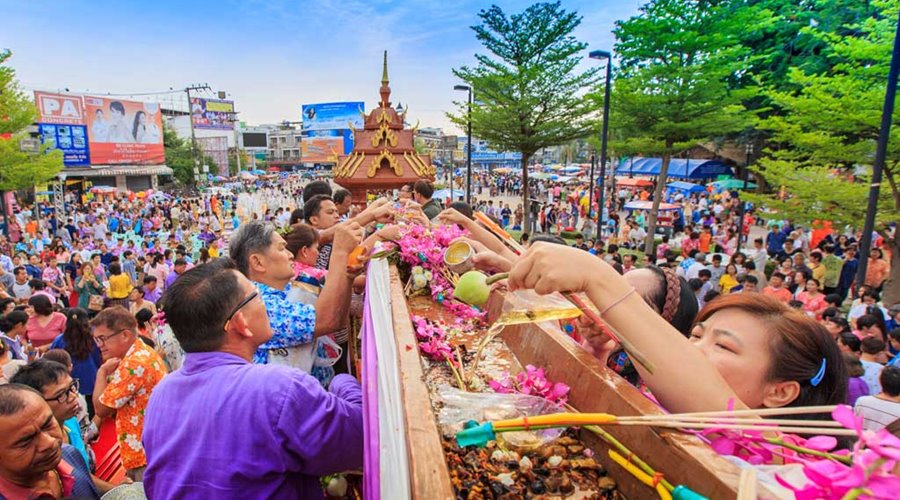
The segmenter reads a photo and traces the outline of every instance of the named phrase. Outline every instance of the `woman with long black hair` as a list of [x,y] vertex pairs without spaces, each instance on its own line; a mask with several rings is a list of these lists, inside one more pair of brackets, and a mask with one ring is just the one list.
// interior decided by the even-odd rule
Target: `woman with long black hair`
[[85,396],[90,417],[94,416],[94,410],[92,402],[92,394],[96,378],[96,374],[102,363],[102,358],[99,349],[93,340],[90,327],[88,311],[80,308],[70,308],[65,310],[66,324],[64,332],[56,337],[51,345],[52,349],[63,349],[71,355],[73,366],[71,376],[79,382],[79,393]]

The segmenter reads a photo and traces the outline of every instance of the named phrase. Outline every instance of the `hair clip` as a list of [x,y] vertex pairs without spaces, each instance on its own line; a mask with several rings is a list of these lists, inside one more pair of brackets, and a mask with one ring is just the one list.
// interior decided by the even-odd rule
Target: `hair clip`
[[821,365],[817,373],[810,381],[811,385],[815,387],[819,385],[824,377],[826,366],[826,359],[822,358]]

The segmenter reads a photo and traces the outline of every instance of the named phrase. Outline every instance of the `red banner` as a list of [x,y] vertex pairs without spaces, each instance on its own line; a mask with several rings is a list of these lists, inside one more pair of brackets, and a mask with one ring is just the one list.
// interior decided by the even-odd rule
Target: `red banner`
[[162,121],[159,104],[130,101],[112,98],[84,96],[84,105],[92,165],[132,164],[156,165],[165,163]]

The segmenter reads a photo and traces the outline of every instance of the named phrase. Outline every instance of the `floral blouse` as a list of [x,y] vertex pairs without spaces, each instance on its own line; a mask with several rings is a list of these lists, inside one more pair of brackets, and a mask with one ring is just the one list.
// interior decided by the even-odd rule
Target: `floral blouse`
[[141,439],[143,430],[144,412],[153,390],[167,372],[160,356],[142,341],[138,339],[134,343],[111,376],[108,384],[99,399],[101,403],[116,410],[116,432],[120,447],[123,464],[126,469],[136,469],[146,465],[146,458]]
[[254,356],[253,362],[259,364],[267,364],[270,350],[282,349],[310,343],[314,340],[314,334],[316,318],[315,308],[313,306],[288,300],[291,284],[287,285],[284,291],[278,290],[262,283],[254,282],[259,290],[266,309],[271,328],[273,332],[273,337],[259,347]]

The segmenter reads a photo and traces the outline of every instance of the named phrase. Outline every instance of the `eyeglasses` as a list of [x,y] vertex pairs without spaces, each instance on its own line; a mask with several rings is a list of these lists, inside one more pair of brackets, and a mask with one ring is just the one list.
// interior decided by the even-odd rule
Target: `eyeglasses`
[[227,317],[225,322],[223,326],[224,329],[227,329],[229,323],[233,318],[236,313],[241,309],[247,305],[259,295],[259,291],[255,291],[251,293],[239,303],[235,306]]
[[74,379],[72,383],[62,392],[55,396],[50,398],[43,398],[49,402],[55,402],[59,404],[64,404],[68,402],[71,398],[77,395],[80,384],[78,379]]
[[102,346],[113,337],[117,336],[124,332],[129,330],[127,327],[126,329],[122,329],[111,334],[104,336],[103,335],[97,336],[93,336],[93,340],[98,346]]

